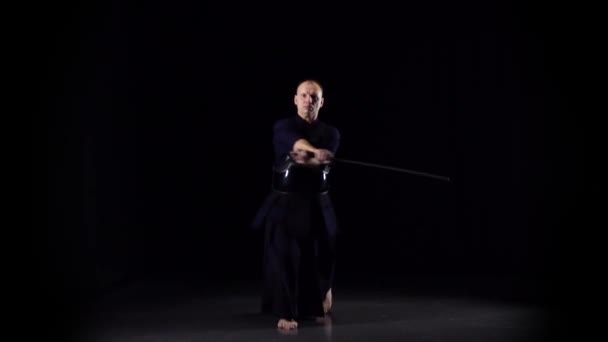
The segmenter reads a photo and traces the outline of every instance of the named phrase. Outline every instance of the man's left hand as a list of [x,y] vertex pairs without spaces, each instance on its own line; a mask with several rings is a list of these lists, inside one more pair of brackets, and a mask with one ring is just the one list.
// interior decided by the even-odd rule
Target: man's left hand
[[295,151],[291,151],[290,154],[291,158],[297,163],[303,164],[307,162],[310,158],[307,151],[301,150],[297,150]]

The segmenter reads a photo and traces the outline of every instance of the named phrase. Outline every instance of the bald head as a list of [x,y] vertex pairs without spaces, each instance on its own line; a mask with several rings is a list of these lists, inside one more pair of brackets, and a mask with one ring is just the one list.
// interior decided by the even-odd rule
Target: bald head
[[313,80],[305,80],[298,85],[294,99],[294,102],[298,110],[298,115],[308,122],[312,122],[316,120],[320,109],[323,105],[323,90],[320,84]]
[[318,82],[314,80],[304,80],[298,84],[297,91],[298,94],[300,90],[303,87],[314,87],[318,89],[321,93],[322,95],[323,89],[319,82]]

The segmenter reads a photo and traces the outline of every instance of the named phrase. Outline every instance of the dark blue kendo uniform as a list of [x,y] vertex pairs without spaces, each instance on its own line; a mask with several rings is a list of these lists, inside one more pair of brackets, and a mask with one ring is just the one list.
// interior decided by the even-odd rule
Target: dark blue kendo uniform
[[326,293],[333,285],[335,262],[335,237],[338,231],[335,213],[328,191],[330,165],[306,166],[294,163],[289,154],[295,142],[301,138],[305,139],[317,148],[327,149],[336,154],[340,140],[340,133],[336,128],[318,120],[312,123],[308,123],[296,114],[294,117],[278,120],[274,126],[273,144],[275,156],[272,189],[256,215],[253,224],[255,228],[265,227],[263,264],[264,282],[262,300],[262,312],[272,314],[281,318],[292,319],[324,315],[322,304]]

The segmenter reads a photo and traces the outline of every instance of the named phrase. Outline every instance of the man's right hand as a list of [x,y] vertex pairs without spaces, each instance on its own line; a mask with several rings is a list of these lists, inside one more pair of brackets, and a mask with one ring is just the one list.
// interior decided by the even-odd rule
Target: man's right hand
[[307,152],[303,150],[298,150],[294,151],[291,151],[290,154],[291,157],[296,163],[301,164],[305,164],[310,158]]
[[314,152],[315,158],[324,163],[329,162],[333,159],[334,156],[332,152],[326,149],[318,149]]

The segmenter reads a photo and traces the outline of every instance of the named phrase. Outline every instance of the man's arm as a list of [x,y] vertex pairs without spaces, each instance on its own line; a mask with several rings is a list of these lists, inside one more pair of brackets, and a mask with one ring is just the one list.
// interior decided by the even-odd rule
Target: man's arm
[[[289,120],[281,120],[274,124],[274,136],[273,140],[275,148],[275,155],[282,159],[285,155],[289,154],[293,160],[301,164],[316,165],[329,163],[333,157],[333,152],[327,149],[315,147],[298,132],[294,128]],[[335,143],[336,142],[332,141],[332,148]],[[307,152],[313,154],[308,156]],[[335,140],[335,136],[331,139]]]
[[316,148],[312,145],[305,139],[303,139],[303,138],[296,141],[293,146],[293,150],[296,151],[300,150],[304,151],[311,152],[316,155],[317,154],[319,149]]
[[292,160],[299,164],[307,166],[316,166],[329,163],[329,160],[322,161],[315,157],[313,153],[303,150],[295,150],[290,152],[290,156]]
[[[301,151],[306,153],[303,155],[296,155],[299,159],[298,162],[312,164],[312,165],[327,164],[331,162],[340,145],[340,133],[338,129],[332,127],[329,131],[329,139],[326,144],[328,148],[318,148],[309,143],[306,139],[297,139],[293,146],[293,151]],[[292,159],[294,156],[292,153]]]
[[341,140],[340,132],[337,128],[333,128],[331,131],[331,136],[327,149],[331,151],[334,155],[336,154],[340,144],[340,138]]
[[311,166],[330,164],[332,161],[334,156],[332,152],[328,150],[324,149],[319,149],[315,148],[316,154],[312,152],[304,150],[295,150],[290,152],[291,159],[295,161],[300,164],[303,164]]
[[273,131],[273,143],[275,152],[275,156],[280,159],[283,159],[293,151],[295,143],[300,140],[304,140],[302,135],[297,131],[290,120],[280,120],[275,123]]

